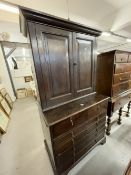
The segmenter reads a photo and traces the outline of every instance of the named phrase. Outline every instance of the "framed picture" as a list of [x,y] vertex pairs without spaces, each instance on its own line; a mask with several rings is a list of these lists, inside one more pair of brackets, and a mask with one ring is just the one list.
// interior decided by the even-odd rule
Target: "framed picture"
[[7,127],[9,122],[9,118],[8,117],[0,107],[0,130],[5,133],[7,131]]
[[11,109],[13,108],[13,102],[11,98],[8,93],[5,95],[5,98]]
[[0,104],[0,108],[2,108],[5,113],[9,116],[11,112],[11,109],[8,104],[4,98],[0,98],[1,99]]
[[33,77],[31,76],[25,76],[24,78],[26,83],[27,82],[33,81]]
[[7,93],[6,89],[4,88],[3,87],[0,91],[0,92],[3,98],[4,96],[5,98],[5,96]]

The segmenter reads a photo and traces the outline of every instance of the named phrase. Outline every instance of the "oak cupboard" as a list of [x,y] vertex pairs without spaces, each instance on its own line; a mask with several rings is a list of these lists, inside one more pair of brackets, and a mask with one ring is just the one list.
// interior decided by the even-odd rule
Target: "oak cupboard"
[[54,173],[59,175],[66,174],[73,167],[91,150],[98,144],[104,144],[106,140],[105,135],[105,126],[107,109],[108,97],[95,92],[96,64],[96,56],[95,52],[96,44],[96,37],[100,35],[100,31],[69,21],[58,18],[45,14],[21,7],[20,8],[20,28],[24,35],[29,37],[31,45],[33,57],[33,61],[36,77],[40,104],[41,118],[45,139],[45,143],[54,171]]

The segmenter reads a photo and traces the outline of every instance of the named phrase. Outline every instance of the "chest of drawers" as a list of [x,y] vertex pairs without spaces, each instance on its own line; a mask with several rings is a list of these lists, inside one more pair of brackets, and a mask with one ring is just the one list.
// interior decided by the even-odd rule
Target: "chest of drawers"
[[121,124],[121,120],[122,110],[123,106],[128,103],[127,116],[129,116],[130,103],[131,93],[131,53],[122,51],[118,51],[114,50],[116,51],[112,51],[105,53],[99,55],[97,61],[97,84],[96,86],[97,92],[101,93],[110,97],[110,99],[108,105],[108,109],[107,113],[108,117],[107,122],[107,135],[111,134],[110,133],[111,127],[111,118],[114,111],[119,110],[119,113],[118,124]]
[[69,103],[60,107],[44,112],[44,120],[43,126],[46,143],[47,150],[49,150],[53,166],[55,170],[56,174],[65,174],[84,156],[95,146],[100,143],[105,143],[105,127],[107,108],[108,100],[105,96],[96,94],[92,94],[92,95],[84,97],[78,100]]

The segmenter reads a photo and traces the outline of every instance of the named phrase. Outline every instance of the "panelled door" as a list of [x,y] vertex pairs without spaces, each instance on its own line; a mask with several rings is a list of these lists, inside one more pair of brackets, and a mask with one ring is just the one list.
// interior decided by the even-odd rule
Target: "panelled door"
[[38,46],[40,58],[42,72],[44,88],[43,93],[45,93],[46,99],[46,105],[49,106],[53,106],[60,103],[67,101],[73,98],[74,87],[73,78],[73,69],[72,48],[72,34],[71,32],[52,27],[49,26],[36,24],[36,31]]
[[73,33],[73,44],[74,62],[74,76],[75,92],[76,96],[79,96],[87,94],[93,92],[94,72],[94,56],[93,52],[94,48],[94,43],[95,37],[83,34],[75,33]]

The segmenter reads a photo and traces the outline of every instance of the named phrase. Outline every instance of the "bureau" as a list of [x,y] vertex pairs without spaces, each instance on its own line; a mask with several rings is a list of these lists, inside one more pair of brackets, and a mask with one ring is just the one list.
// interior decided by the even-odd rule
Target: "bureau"
[[[46,140],[45,141],[47,149],[52,155],[52,163],[56,174],[68,173],[68,171],[92,149],[99,143],[105,143],[105,127],[107,108],[108,98],[105,99],[105,96],[94,93],[93,95],[86,96],[77,100],[48,111],[44,111],[45,121],[43,123],[43,128]],[[45,134],[49,134],[48,136]]]
[[73,167],[91,150],[97,145],[106,141],[105,136],[105,126],[107,109],[108,97],[95,92],[96,76],[96,54],[95,50],[96,46],[96,37],[100,35],[100,31],[69,21],[58,18],[45,14],[21,7],[20,8],[20,28],[24,35],[29,37],[33,56],[33,63],[36,80],[36,84],[38,91],[42,126],[45,138],[44,138],[47,151],[55,174],[60,175],[67,174],[69,170]]
[[120,124],[121,124],[121,118],[123,110],[121,109],[125,106],[124,105],[128,103],[126,116],[128,117],[129,116],[129,112],[131,100],[131,53],[117,50],[113,51],[112,51],[100,54],[97,59],[97,81],[96,86],[97,92],[108,96],[110,97],[110,99],[108,103],[108,108],[107,113],[108,117],[107,122],[107,129],[106,131],[107,135],[110,135],[111,127],[111,118],[114,111],[119,110],[119,117],[117,123]]

